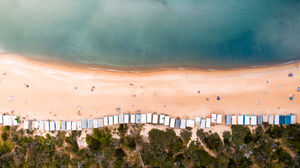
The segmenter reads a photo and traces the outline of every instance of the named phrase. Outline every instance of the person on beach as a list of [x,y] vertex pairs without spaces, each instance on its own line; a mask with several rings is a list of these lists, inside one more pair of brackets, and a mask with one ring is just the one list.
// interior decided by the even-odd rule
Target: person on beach
[[300,91],[300,87],[298,87],[297,91],[299,92]]
[[28,89],[29,85],[25,84],[24,84],[26,88],[27,87]]
[[91,89],[91,91],[94,91],[95,87],[94,85]]
[[217,96],[217,100],[220,100],[220,98],[221,97]]
[[266,94],[269,92],[265,91],[265,95]]

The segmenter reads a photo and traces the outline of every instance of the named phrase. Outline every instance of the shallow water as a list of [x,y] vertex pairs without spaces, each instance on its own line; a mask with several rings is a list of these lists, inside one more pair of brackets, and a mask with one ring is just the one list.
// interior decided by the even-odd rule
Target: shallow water
[[30,57],[44,58],[73,63],[89,64],[120,67],[165,67],[176,66],[180,67],[219,68],[234,68],[282,63],[300,59],[300,2],[291,0],[275,1],[268,0],[264,1],[258,0],[245,1],[235,0],[216,0],[212,1],[196,0],[90,0],[83,1],[75,0],[53,0],[49,1],[31,0],[22,1],[18,0],[0,0],[0,52],[11,52]]

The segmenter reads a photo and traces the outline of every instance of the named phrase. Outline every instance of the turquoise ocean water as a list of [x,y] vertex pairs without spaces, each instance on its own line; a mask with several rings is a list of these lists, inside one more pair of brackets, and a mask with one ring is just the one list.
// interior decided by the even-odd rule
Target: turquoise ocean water
[[261,65],[270,65],[299,60],[300,56],[300,1],[296,0],[209,0],[83,0],[53,0],[49,1],[43,0],[0,0],[0,52],[12,52],[28,57],[44,58],[71,63],[87,64],[125,68],[141,68],[194,67],[208,69],[237,68]]

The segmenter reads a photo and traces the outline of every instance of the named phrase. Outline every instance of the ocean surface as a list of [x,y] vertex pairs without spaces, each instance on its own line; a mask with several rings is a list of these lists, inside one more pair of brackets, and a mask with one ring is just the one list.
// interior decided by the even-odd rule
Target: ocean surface
[[300,0],[294,0],[189,0],[62,0],[0,0],[0,52],[12,52],[31,58],[41,58],[72,63],[86,64],[93,66],[107,66],[125,68],[143,68],[192,67],[208,69],[238,68],[254,66],[278,64],[287,62],[300,60]]

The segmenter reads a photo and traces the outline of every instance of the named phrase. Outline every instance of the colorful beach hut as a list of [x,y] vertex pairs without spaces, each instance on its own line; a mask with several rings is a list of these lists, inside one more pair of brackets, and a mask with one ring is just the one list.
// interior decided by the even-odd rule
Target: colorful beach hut
[[61,130],[64,131],[66,130],[66,121],[62,121],[61,124]]
[[98,128],[98,121],[99,120],[95,119],[93,121],[93,128]]
[[280,115],[279,118],[279,124],[285,124],[285,116],[284,115]]
[[176,119],[175,122],[175,127],[180,127],[181,125],[181,120],[180,119]]
[[291,115],[286,115],[285,120],[285,124],[291,124]]
[[257,118],[257,124],[260,125],[262,124],[262,116],[258,115]]
[[279,115],[275,115],[274,118],[274,124],[277,125],[279,124]]
[[113,116],[109,116],[108,119],[108,125],[113,125],[114,123],[114,117]]
[[141,124],[141,114],[139,113],[137,114],[136,115],[136,124]]
[[217,121],[217,114],[211,114],[211,122],[213,122],[213,123]]
[[251,125],[257,125],[257,117],[255,115],[251,115],[250,117]]
[[225,124],[230,125],[231,125],[231,115],[225,115]]
[[[104,116],[103,121],[103,125],[106,126],[108,125],[108,117],[106,116]],[[83,126],[83,128],[84,128],[84,127]]]
[[147,115],[145,114],[141,114],[141,122],[142,124],[146,124],[147,120]]
[[268,122],[268,115],[262,115],[262,122]]

